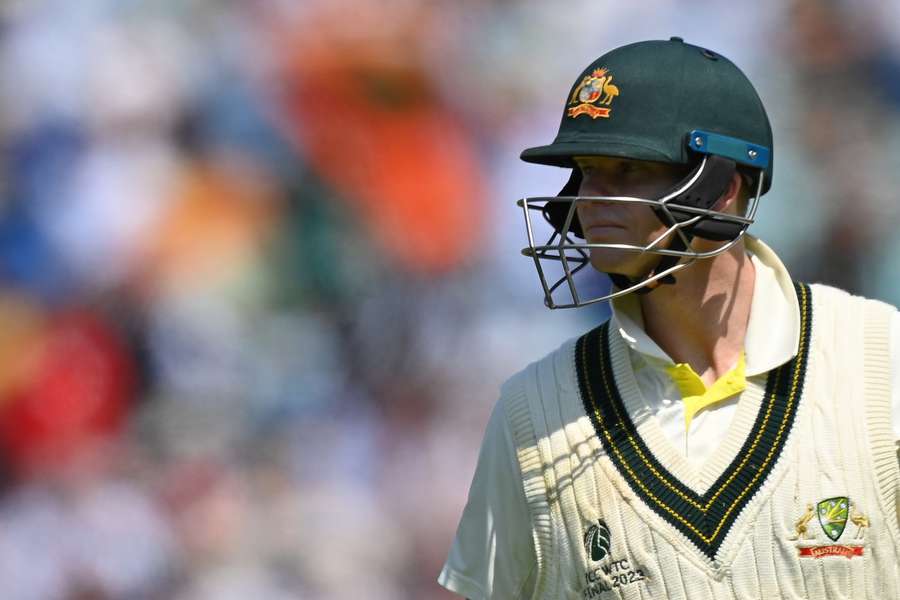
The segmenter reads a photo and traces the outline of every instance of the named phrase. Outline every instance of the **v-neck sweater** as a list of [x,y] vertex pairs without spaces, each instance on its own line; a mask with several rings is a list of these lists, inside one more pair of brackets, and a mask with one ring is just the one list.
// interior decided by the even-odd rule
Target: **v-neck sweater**
[[[894,308],[821,286],[800,286],[801,345],[794,359],[768,375],[762,395],[757,386],[748,390],[722,443],[699,470],[691,466],[645,413],[624,343],[604,325],[561,350],[552,360],[540,362],[507,389],[509,415],[532,521],[537,562],[532,599],[611,597],[688,598],[886,598],[899,596],[900,541],[896,512],[898,473],[890,424],[890,392],[887,333]],[[845,537],[829,540],[830,522],[818,527],[802,521],[810,507],[837,508],[843,501]]]
[[[576,355],[579,342],[572,341],[508,381],[489,423],[467,506],[439,583],[468,598],[592,598],[596,597],[673,598],[874,598],[897,597],[898,540],[896,504],[898,473],[891,428],[889,334],[894,309],[821,286],[813,286],[815,323],[810,350],[812,379],[798,402],[792,421],[785,424],[783,444],[763,473],[722,522],[723,531],[704,547],[702,538],[691,539],[677,519],[635,483],[656,478],[661,464],[666,478],[689,499],[705,507],[712,486],[725,481],[759,422],[767,385],[767,374],[751,376],[721,443],[700,465],[687,460],[666,436],[639,393],[625,338],[607,335],[609,366],[622,403],[652,464],[614,463],[593,422],[579,380]],[[832,544],[810,511],[823,502],[837,511],[844,499],[851,503],[841,544]],[[713,531],[702,520],[720,518],[724,510],[695,510],[688,516],[708,538]],[[745,489],[731,482],[716,496],[732,501]],[[739,483],[753,480],[753,473],[743,465]],[[635,476],[627,478],[629,464]]]

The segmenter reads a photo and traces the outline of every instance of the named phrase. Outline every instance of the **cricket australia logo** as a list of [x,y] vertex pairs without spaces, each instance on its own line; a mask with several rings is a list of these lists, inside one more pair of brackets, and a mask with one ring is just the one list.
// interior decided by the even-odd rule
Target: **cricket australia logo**
[[[803,557],[843,556],[849,559],[855,556],[863,556],[864,547],[861,542],[869,525],[869,519],[860,512],[848,496],[840,496],[821,500],[815,505],[807,504],[805,513],[795,522],[795,534],[789,539],[798,541],[799,555]],[[821,539],[817,531],[810,531],[810,523],[815,517],[823,534],[832,542],[838,542],[845,533],[848,522],[855,526],[854,536],[845,541],[852,543],[819,545],[815,542]]]
[[573,89],[566,115],[572,118],[585,114],[594,119],[599,118],[610,118],[612,100],[619,95],[619,88],[612,83],[613,75],[604,67],[593,71],[584,77],[580,83]]
[[820,501],[817,506],[817,514],[820,525],[828,537],[833,541],[838,541],[846,526],[848,515],[849,499],[846,497],[836,497]]

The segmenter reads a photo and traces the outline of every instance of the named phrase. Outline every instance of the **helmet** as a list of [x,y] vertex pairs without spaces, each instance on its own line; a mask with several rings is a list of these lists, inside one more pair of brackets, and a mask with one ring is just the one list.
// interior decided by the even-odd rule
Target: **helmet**
[[[526,197],[517,202],[524,212],[529,246],[521,251],[534,260],[545,294],[545,304],[551,308],[569,308],[607,300],[631,292],[646,293],[661,284],[674,282],[674,273],[698,260],[722,254],[738,242],[754,219],[759,197],[770,188],[773,166],[771,126],[761,100],[747,77],[726,57],[674,37],[667,41],[644,41],[617,48],[597,59],[579,75],[567,97],[558,134],[552,144],[526,149],[520,157],[527,162],[572,168],[570,179],[557,197]],[[684,165],[689,175],[657,199],[614,196],[580,197],[581,173],[573,158],[579,156],[604,156]],[[629,244],[577,243],[570,236],[584,238],[576,211],[576,203],[594,201],[647,204],[667,229],[653,242]],[[609,248],[660,256],[655,268],[636,281],[619,274],[609,274],[618,289],[592,300],[580,297],[572,276],[587,264],[590,248]],[[755,192],[745,215],[733,215],[712,209],[727,188],[737,170]],[[554,230],[547,244],[535,245],[531,212],[540,212]],[[549,285],[541,261],[561,261],[564,273],[553,285]],[[695,237],[723,243],[712,251],[698,252],[690,246]],[[572,301],[558,302],[553,293],[566,282]]]

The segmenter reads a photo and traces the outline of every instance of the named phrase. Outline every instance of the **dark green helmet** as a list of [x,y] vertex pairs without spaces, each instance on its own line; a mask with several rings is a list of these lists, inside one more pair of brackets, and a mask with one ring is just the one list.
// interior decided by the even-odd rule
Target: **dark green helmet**
[[720,152],[752,170],[761,169],[765,175],[761,193],[768,191],[772,180],[772,131],[765,109],[753,86],[740,69],[724,56],[673,37],[670,41],[644,41],[614,49],[596,60],[578,77],[568,95],[558,134],[552,144],[526,149],[520,157],[528,162],[574,168],[573,156],[609,156],[691,165],[699,156],[691,146],[690,133],[695,130],[722,135],[732,143]]
[[[673,274],[700,259],[711,258],[724,252],[740,239],[754,219],[759,197],[770,189],[773,170],[772,131],[764,106],[748,78],[726,57],[674,37],[667,41],[645,41],[617,48],[598,58],[582,72],[568,93],[557,138],[549,145],[526,149],[520,157],[527,162],[572,168],[570,179],[558,196],[520,199],[526,219],[529,247],[522,252],[534,259],[544,290],[546,303],[550,308],[580,306],[632,292],[645,293],[661,284],[676,282]],[[573,157],[601,156],[686,165],[689,175],[657,199],[602,196],[580,197],[581,175]],[[575,243],[568,236],[584,237],[575,208],[578,202],[646,203],[668,230],[650,244]],[[579,297],[572,276],[586,264],[588,250],[605,247],[661,256],[652,271],[635,280],[610,272],[618,291],[587,301]],[[715,209],[737,171],[755,195],[746,215],[734,215]],[[539,211],[556,231],[547,243],[536,246],[529,211]],[[551,287],[540,263],[543,259],[562,263],[564,275]],[[713,251],[699,252],[691,244],[695,237],[724,243]],[[566,282],[573,298],[571,303],[555,301],[553,292]]]

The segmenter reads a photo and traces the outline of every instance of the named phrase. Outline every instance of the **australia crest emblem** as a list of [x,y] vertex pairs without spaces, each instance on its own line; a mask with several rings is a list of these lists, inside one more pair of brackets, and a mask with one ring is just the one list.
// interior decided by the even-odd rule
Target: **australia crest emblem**
[[584,114],[594,118],[609,118],[611,113],[611,105],[613,101],[620,93],[619,89],[613,82],[613,76],[605,67],[594,70],[583,77],[581,81],[573,90],[567,109],[567,115],[572,118]]
[[[815,505],[811,503],[807,504],[805,512],[797,519],[794,525],[795,533],[789,538],[798,542],[799,556],[804,557],[818,558],[826,556],[843,556],[849,559],[854,556],[863,556],[865,532],[869,526],[869,520],[846,495],[819,500]],[[851,527],[848,532],[848,523]]]

